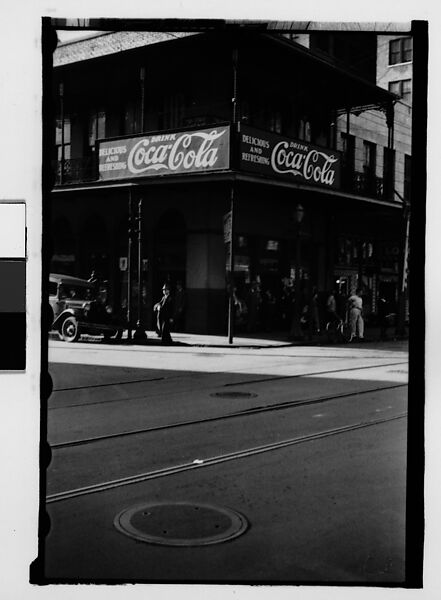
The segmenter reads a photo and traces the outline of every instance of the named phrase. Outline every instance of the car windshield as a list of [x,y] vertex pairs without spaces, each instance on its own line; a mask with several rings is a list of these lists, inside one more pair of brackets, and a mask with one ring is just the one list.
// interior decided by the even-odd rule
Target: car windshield
[[59,298],[62,299],[88,300],[92,300],[96,299],[96,295],[93,287],[88,287],[84,286],[74,285],[61,284],[59,288]]

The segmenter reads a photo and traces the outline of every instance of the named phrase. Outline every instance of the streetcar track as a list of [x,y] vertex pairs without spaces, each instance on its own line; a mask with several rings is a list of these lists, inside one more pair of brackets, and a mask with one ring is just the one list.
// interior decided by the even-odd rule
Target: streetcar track
[[405,384],[396,384],[389,386],[371,388],[367,390],[352,391],[330,396],[321,396],[314,398],[299,400],[295,400],[247,408],[242,410],[220,415],[171,423],[145,428],[91,437],[78,440],[74,440],[52,444],[50,446],[52,450],[56,450],[89,444],[107,440],[160,431],[181,427],[219,421],[229,419],[280,410],[315,404],[370,393],[376,393],[408,386]]
[[[348,371],[369,369],[402,365],[409,363],[406,361],[401,362],[377,365],[369,365],[357,367],[351,367],[343,369],[337,369],[318,372],[304,373],[289,375],[271,376],[259,379],[252,379],[243,381],[224,383],[221,387],[229,387],[239,385],[244,385],[258,383],[263,383],[281,380],[308,377],[313,377],[316,375],[320,375],[344,372]],[[101,400],[93,402],[83,402],[72,404],[67,404],[60,406],[49,406],[48,411],[80,407],[119,402],[125,402],[135,400],[139,400],[145,398],[145,392],[141,395],[127,398],[118,398],[111,400]],[[107,384],[93,384],[89,386],[81,386],[74,388],[57,389],[56,391],[68,391],[73,390],[94,388],[104,386],[112,386],[135,383],[139,383],[173,379],[173,377],[164,377],[145,380],[128,381],[119,383]],[[174,390],[172,391],[163,393],[163,395],[182,393]],[[210,387],[202,389],[212,389]]]
[[136,380],[122,381],[101,383],[97,384],[92,384],[79,386],[75,386],[64,388],[54,388],[52,393],[66,391],[76,391],[82,389],[86,389],[106,387],[113,386],[118,386],[126,384],[147,383],[153,381],[158,381],[166,379],[166,377],[158,377],[156,378],[142,379]]
[[207,467],[257,455],[262,453],[274,451],[295,445],[357,430],[404,418],[407,416],[407,412],[373,421],[366,421],[327,430],[317,433],[300,436],[281,441],[254,447],[205,459],[164,468],[152,471],[79,488],[51,494],[46,497],[46,504],[53,503],[95,493],[103,492],[113,489],[181,473],[195,469]]

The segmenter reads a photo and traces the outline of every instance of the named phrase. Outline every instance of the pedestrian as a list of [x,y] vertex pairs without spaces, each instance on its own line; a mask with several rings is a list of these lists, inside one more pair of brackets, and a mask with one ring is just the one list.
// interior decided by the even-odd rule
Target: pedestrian
[[186,293],[183,286],[182,282],[178,281],[176,285],[176,289],[173,300],[174,304],[174,325],[173,329],[178,332],[183,331],[184,327],[186,308]]
[[235,326],[240,328],[245,326],[247,321],[247,307],[245,302],[241,298],[238,293],[237,287],[234,287],[233,292],[233,298],[234,320]]
[[387,329],[393,325],[395,317],[394,307],[392,303],[385,296],[381,295],[378,301],[378,315],[380,326],[380,340],[387,340]]
[[309,308],[310,322],[310,338],[314,334],[320,334],[320,321],[319,298],[318,290],[315,285],[312,290]]
[[172,343],[172,339],[170,333],[171,325],[173,322],[173,301],[170,292],[170,287],[166,282],[162,289],[163,295],[160,301],[154,305],[154,310],[157,314],[157,326],[158,334],[161,338],[161,342],[164,344]]
[[349,342],[351,342],[357,335],[360,340],[364,340],[364,323],[362,315],[363,303],[361,295],[362,289],[357,289],[355,294],[351,295],[348,299],[349,320],[350,330],[350,337]]
[[340,322],[341,319],[337,311],[337,304],[336,293],[334,289],[329,292],[327,297],[326,304],[326,323],[333,323]]
[[88,280],[88,284],[89,282],[98,292],[99,279],[97,275],[95,270],[92,270],[90,276]]
[[262,319],[262,324],[266,332],[272,331],[276,312],[276,298],[271,289],[270,288],[266,288],[263,293],[262,298],[262,305],[261,309]]
[[282,290],[280,296],[279,302],[280,310],[280,319],[282,328],[288,330],[291,328],[293,316],[294,289],[292,280],[286,277],[282,279]]
[[250,333],[256,332],[258,325],[262,300],[260,289],[258,282],[252,282],[251,288],[249,292],[247,304],[248,314],[248,320],[247,331]]

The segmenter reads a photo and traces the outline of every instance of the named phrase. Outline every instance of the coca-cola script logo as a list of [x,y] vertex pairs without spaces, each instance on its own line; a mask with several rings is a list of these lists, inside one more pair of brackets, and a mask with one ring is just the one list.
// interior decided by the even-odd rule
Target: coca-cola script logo
[[335,172],[332,165],[338,161],[338,157],[326,153],[313,148],[307,152],[298,152],[294,148],[290,148],[290,144],[285,141],[280,141],[273,149],[271,157],[271,165],[274,171],[278,173],[285,174],[290,173],[295,176],[300,176],[307,180],[311,180],[317,183],[331,186],[334,184]]
[[127,166],[131,173],[138,174],[150,171],[164,171],[190,170],[212,168],[218,160],[218,147],[215,147],[215,141],[225,134],[226,129],[219,131],[215,129],[209,132],[200,131],[184,133],[176,137],[178,133],[173,135],[172,143],[157,143],[148,138],[144,138],[137,142],[131,150],[128,157]]

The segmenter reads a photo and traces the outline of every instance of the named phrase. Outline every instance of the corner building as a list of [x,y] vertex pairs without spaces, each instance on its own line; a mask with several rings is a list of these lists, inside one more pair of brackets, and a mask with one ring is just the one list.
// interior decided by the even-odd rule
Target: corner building
[[[182,281],[187,292],[186,332],[226,334],[228,267],[230,263],[230,212],[232,208],[233,274],[237,294],[245,298],[254,282],[279,297],[283,278],[297,284],[305,298],[315,286],[322,294],[336,286],[345,296],[362,284],[368,314],[374,318],[380,282],[389,277],[392,295],[398,295],[400,255],[386,249],[401,248],[403,200],[395,191],[393,134],[396,118],[396,96],[341,64],[280,34],[249,32],[164,33],[128,32],[107,33],[59,46],[54,54],[53,97],[55,123],[54,166],[57,181],[52,193],[52,271],[88,277],[93,269],[106,282],[110,302],[129,311],[133,325],[136,321],[139,295],[143,322],[148,329],[153,326],[153,304],[160,298],[162,283]],[[366,139],[355,138],[349,122],[367,111],[375,114],[377,134],[380,129],[388,167],[373,173],[357,168],[355,149],[372,140],[373,132],[358,128]],[[138,264],[141,272],[141,295],[138,291]],[[276,318],[271,327],[281,327]]]

